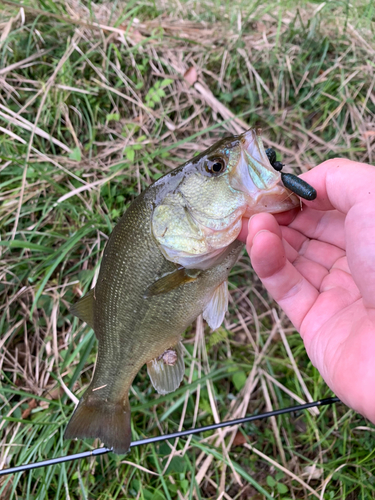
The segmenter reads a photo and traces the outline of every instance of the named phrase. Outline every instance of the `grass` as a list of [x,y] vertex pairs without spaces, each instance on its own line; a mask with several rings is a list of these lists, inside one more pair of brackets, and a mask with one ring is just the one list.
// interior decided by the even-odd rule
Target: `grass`
[[[373,163],[375,130],[373,2],[246,2],[146,1],[80,2],[76,0],[25,0],[22,4],[7,0],[0,5],[0,171],[1,255],[0,272],[1,468],[98,447],[100,442],[65,442],[62,434],[74,407],[74,394],[80,396],[89,383],[95,360],[96,342],[92,331],[69,314],[69,305],[85,292],[95,279],[104,246],[113,226],[136,195],[162,174],[212,144],[213,140],[251,125],[263,128],[266,145],[274,145],[289,168],[299,173],[324,160],[338,155]],[[199,499],[222,498],[236,500],[270,498],[375,499],[373,426],[342,404],[311,413],[294,414],[192,438],[138,448],[125,457],[109,455],[0,479],[0,499]],[[199,319],[186,333],[185,345],[189,353],[184,383],[175,393],[159,398],[151,387],[144,369],[138,374],[131,392],[133,439],[296,404],[299,399],[330,397],[331,393],[307,358],[299,335],[262,288],[245,254],[231,273],[231,309],[220,331],[211,334]],[[200,81],[191,88],[182,77],[188,68],[195,67]]]

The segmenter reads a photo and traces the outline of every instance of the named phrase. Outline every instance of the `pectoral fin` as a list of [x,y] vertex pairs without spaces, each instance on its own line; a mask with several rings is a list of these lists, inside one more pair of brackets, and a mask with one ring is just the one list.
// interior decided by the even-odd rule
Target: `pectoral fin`
[[219,328],[223,321],[228,307],[229,292],[228,291],[228,282],[224,281],[215,291],[210,301],[206,307],[203,312],[203,317],[208,323],[212,330]]
[[143,297],[146,298],[156,295],[167,293],[185,284],[196,280],[200,273],[200,271],[190,270],[192,269],[187,270],[184,268],[180,268],[173,271],[163,276],[148,287]]
[[94,294],[95,289],[93,288],[85,295],[74,304],[70,308],[71,315],[72,314],[88,324],[92,328],[94,328],[94,303],[95,299]]
[[179,386],[183,378],[185,372],[185,368],[183,355],[185,349],[180,341],[173,349],[169,349],[160,356],[147,363],[147,370],[153,386],[158,393],[163,395],[175,391]]

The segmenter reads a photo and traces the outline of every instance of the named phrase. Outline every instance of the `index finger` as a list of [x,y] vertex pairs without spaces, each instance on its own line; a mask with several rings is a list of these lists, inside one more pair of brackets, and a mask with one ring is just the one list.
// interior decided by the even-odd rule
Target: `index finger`
[[329,210],[336,209],[345,214],[349,211],[351,207],[364,201],[374,199],[375,193],[375,167],[371,165],[360,163],[345,159],[337,158],[325,162],[300,176],[304,180],[313,186],[317,192],[317,198],[313,201],[303,201],[309,207],[318,210]]

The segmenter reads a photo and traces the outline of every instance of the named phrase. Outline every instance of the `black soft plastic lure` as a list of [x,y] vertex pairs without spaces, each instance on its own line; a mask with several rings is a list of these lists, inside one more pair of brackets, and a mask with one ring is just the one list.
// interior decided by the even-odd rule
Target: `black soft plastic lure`
[[280,162],[276,160],[276,152],[271,148],[269,148],[265,151],[272,167],[277,171],[281,172],[281,178],[284,186],[302,198],[311,201],[317,198],[317,193],[315,189],[310,185],[306,182],[295,175],[290,173],[283,173],[281,171],[284,165]]
[[286,187],[302,198],[311,201],[317,198],[317,193],[315,189],[310,185],[306,182],[295,175],[290,173],[285,173],[281,172],[281,179],[285,187]]

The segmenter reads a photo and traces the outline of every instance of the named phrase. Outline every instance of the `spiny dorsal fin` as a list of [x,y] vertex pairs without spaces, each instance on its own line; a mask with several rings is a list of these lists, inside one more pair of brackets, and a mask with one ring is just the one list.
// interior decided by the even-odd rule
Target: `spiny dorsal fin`
[[77,302],[71,306],[70,310],[71,314],[72,314],[88,324],[92,328],[94,328],[94,303],[95,299],[94,294],[95,289],[93,288]]
[[185,284],[196,280],[200,273],[200,270],[187,270],[184,268],[179,268],[172,272],[164,275],[153,283],[147,288],[143,298],[147,298],[156,295],[167,293]]
[[228,300],[229,296],[228,289],[228,282],[224,281],[215,291],[210,301],[206,307],[203,312],[203,317],[208,323],[212,330],[219,328],[223,321],[228,307]]
[[[158,393],[163,395],[175,391],[179,386],[183,378],[185,371],[184,358],[183,358],[185,349],[182,343],[180,341],[175,347],[166,351],[160,356],[147,363],[147,370],[153,386]],[[176,357],[172,354],[175,353]]]

